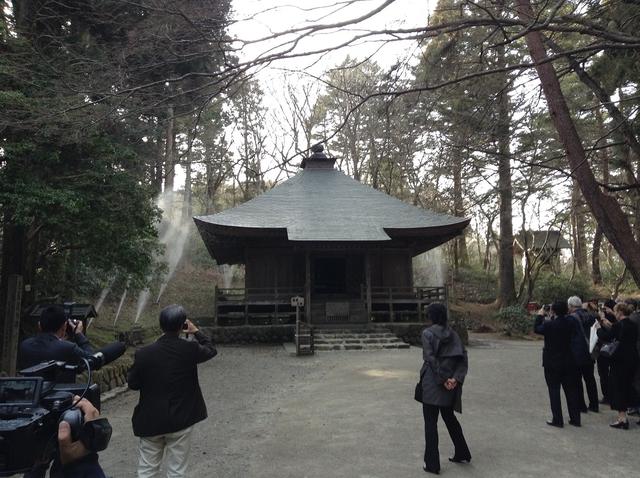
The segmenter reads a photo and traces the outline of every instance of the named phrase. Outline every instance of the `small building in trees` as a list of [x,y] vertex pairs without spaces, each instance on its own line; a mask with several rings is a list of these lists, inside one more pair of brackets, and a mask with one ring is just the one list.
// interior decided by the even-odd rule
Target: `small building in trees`
[[518,234],[514,239],[514,256],[519,257],[521,260],[523,271],[526,266],[527,255],[530,262],[535,262],[541,266],[548,266],[554,271],[559,271],[560,267],[560,255],[562,249],[570,249],[571,245],[562,235],[560,231],[554,230],[546,230],[542,231],[528,231]]
[[322,146],[315,146],[311,156],[304,159],[297,174],[273,189],[243,204],[210,216],[194,217],[195,222],[210,254],[220,264],[245,264],[245,287],[216,290],[216,325],[253,325],[286,324],[296,320],[291,298],[297,295],[304,298],[303,318],[311,325],[364,325],[370,322],[421,321],[425,305],[433,301],[446,301],[446,289],[442,286],[416,285],[413,281],[412,258],[443,243],[460,234],[469,223],[469,219],[440,214],[413,206],[360,183],[334,168],[335,159],[325,156]]

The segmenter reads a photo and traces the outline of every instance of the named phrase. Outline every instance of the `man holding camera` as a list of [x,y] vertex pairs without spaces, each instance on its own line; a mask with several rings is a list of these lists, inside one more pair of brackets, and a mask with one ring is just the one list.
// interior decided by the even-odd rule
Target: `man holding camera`
[[[18,355],[18,364],[20,369],[27,368],[49,360],[62,361],[72,364],[77,364],[83,358],[90,358],[94,352],[83,332],[82,322],[67,319],[64,309],[60,306],[50,305],[42,311],[39,322],[40,333],[21,342]],[[71,383],[75,382],[75,372],[70,372],[59,378],[63,381]]]
[[[134,363],[128,374],[128,388],[140,391],[139,403],[135,408],[132,420],[134,435],[140,437],[139,452],[138,478],[158,478],[163,458],[166,454],[167,477],[172,478],[186,477],[193,425],[207,417],[206,407],[198,381],[197,365],[214,357],[217,353],[210,339],[206,336],[189,320],[183,307],[172,304],[161,311],[159,319],[160,326],[164,333],[156,342],[136,351]],[[195,340],[186,340],[180,337],[181,331],[191,334]]]
[[575,321],[567,315],[569,309],[565,300],[556,300],[550,307],[549,311],[541,309],[536,317],[534,329],[536,333],[544,336],[543,364],[545,380],[548,388],[552,418],[547,424],[551,426],[562,428],[564,425],[561,402],[560,389],[564,389],[570,419],[569,424],[579,427],[581,422],[577,393],[578,389],[578,372],[576,362],[571,349],[571,342],[575,329]]

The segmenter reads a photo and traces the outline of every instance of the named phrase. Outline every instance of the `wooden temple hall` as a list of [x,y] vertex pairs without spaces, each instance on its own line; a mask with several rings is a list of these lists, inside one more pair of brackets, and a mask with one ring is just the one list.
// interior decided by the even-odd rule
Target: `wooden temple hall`
[[325,156],[321,145],[313,147],[311,156],[304,159],[297,174],[273,189],[241,205],[210,216],[194,217],[196,224],[209,252],[218,264],[245,264],[245,283],[243,288],[227,289],[215,288],[216,325],[270,325],[296,323],[296,310],[290,299],[297,296],[304,298],[301,316],[310,326],[363,326],[373,322],[415,322],[423,320],[424,307],[432,301],[446,301],[446,288],[413,283],[412,258],[449,240],[462,232],[470,220],[436,213],[412,206],[352,179],[334,168],[335,159]]

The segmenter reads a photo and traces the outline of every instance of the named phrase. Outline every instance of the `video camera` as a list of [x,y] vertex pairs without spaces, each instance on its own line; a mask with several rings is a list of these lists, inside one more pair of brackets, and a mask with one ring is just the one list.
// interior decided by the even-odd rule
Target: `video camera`
[[[48,361],[20,371],[20,377],[0,378],[0,478],[29,471],[36,465],[49,463],[57,454],[57,440],[58,424],[63,420],[70,424],[72,441],[80,440],[88,450],[96,452],[106,449],[111,436],[111,426],[105,418],[85,422],[81,410],[75,407],[74,395],[86,398],[99,410],[100,406],[100,394],[99,385],[91,383],[91,372],[114,360],[123,354],[125,349],[124,344],[114,342],[78,365],[72,365],[59,361]],[[87,384],[57,383],[56,377],[62,373],[72,371],[77,373],[86,369],[88,373]]]

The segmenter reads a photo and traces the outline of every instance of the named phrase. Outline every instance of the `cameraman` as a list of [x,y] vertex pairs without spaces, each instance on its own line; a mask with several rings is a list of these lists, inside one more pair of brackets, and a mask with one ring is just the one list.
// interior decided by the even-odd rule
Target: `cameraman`
[[[50,474],[50,478],[106,478],[103,471],[98,462],[98,455],[94,452],[90,452],[80,440],[72,441],[70,424],[64,421],[59,423],[58,434],[59,456],[55,459]],[[87,399],[81,399],[75,406],[83,411],[85,423],[99,419],[99,412]],[[75,395],[74,402],[78,401],[79,397]]]
[[[40,333],[21,342],[18,354],[18,364],[20,369],[27,368],[49,360],[62,361],[72,364],[78,364],[82,358],[89,358],[94,352],[83,332],[83,324],[79,321],[75,322],[67,319],[64,309],[57,305],[50,305],[43,310],[39,322]],[[75,372],[68,372],[59,379],[69,383],[75,382]]]

